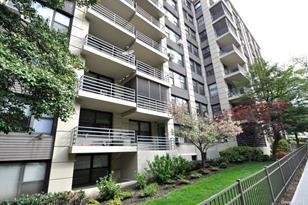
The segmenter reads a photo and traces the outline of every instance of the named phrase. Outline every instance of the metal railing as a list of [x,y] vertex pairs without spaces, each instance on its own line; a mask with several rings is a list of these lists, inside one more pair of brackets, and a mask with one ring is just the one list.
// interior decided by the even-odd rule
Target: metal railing
[[131,5],[134,6],[134,1],[132,0],[123,0],[125,1]]
[[175,149],[175,139],[173,138],[164,137],[156,136],[137,136],[137,141],[138,149],[141,150],[171,150]]
[[226,46],[220,49],[220,55],[223,55],[232,51],[235,51],[240,53],[241,55],[241,50],[238,48],[233,44],[232,45]]
[[161,101],[151,98],[139,95],[137,97],[137,107],[141,108],[158,112],[165,113],[169,113],[169,110],[167,102]]
[[164,28],[163,27],[158,20],[144,10],[139,6],[136,3],[136,9],[137,13],[141,14],[144,17],[156,26],[160,28]]
[[144,34],[138,31],[136,31],[136,38],[140,40],[150,46],[157,50],[162,52],[166,54],[166,49],[161,46],[160,44]]
[[156,5],[158,8],[162,9],[163,7],[164,6],[157,1],[159,0],[147,0],[149,1]]
[[85,45],[91,46],[99,51],[106,53],[114,57],[127,62],[131,64],[135,65],[135,56],[132,54],[128,54],[127,51],[126,51],[111,44],[96,37],[92,35],[88,34],[85,39]]
[[169,82],[169,75],[161,70],[153,67],[149,65],[138,60],[136,60],[136,64],[137,70],[138,70],[149,75],[164,81]]
[[208,199],[199,204],[202,205],[267,205],[276,204],[281,196],[285,191],[287,187],[293,176],[302,162],[308,154],[307,150],[307,146],[302,146],[302,147],[291,153],[283,158],[268,166],[253,175],[246,178],[242,180],[237,180],[237,182],[227,188],[219,193],[214,195]]
[[243,72],[245,72],[245,68],[242,66],[238,64],[236,66],[232,67],[227,67],[224,69],[225,75],[228,75],[234,73],[238,71]]
[[133,102],[135,102],[135,90],[130,88],[119,85],[112,83],[86,75],[83,75],[80,79],[80,89],[89,92],[114,98],[128,101]]
[[231,88],[230,90],[229,88],[228,96],[230,97],[239,96],[245,93],[245,91],[246,90],[242,89]]
[[135,26],[124,19],[113,12],[106,8],[100,4],[96,4],[91,7],[91,9],[92,9],[110,20],[116,24],[120,26],[128,31],[133,34],[135,33]]
[[74,128],[72,132],[72,146],[136,146],[136,141],[135,132],[134,130],[114,129],[105,128],[93,127],[77,126],[79,127]]

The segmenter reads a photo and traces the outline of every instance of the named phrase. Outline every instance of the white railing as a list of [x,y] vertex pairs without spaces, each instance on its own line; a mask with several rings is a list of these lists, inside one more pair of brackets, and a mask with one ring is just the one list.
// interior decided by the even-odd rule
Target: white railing
[[117,15],[113,12],[106,8],[100,4],[96,4],[91,7],[91,9],[92,9],[110,20],[116,24],[120,26],[128,31],[133,34],[135,33],[135,29],[134,25],[133,25],[124,19]]
[[163,27],[158,20],[144,10],[139,6],[136,3],[136,11],[148,20],[155,25],[160,28],[164,28]]
[[139,95],[137,97],[137,107],[141,108],[158,112],[165,113],[169,113],[169,110],[167,102],[161,101],[151,98]]
[[136,141],[135,132],[134,130],[114,129],[105,128],[93,127],[77,126],[79,127],[74,128],[72,132],[72,146],[136,146]]
[[89,92],[114,98],[128,101],[133,102],[135,102],[135,90],[133,89],[122,86],[112,83],[99,79],[85,75],[83,75],[80,80],[80,89]]
[[166,54],[166,49],[165,49],[157,42],[150,38],[144,34],[138,31],[136,31],[136,38],[140,40],[150,46],[157,50],[162,52]]
[[175,149],[175,139],[173,138],[164,137],[156,136],[137,136],[137,140],[138,150],[171,150]]
[[148,0],[157,6],[161,9],[163,8],[163,5],[158,2],[158,0]]
[[123,50],[122,49],[115,46],[92,35],[88,34],[85,39],[85,45],[91,46],[99,51],[106,53],[116,58],[120,59],[129,63],[135,65],[135,56],[132,54],[128,54],[127,51]]
[[138,70],[149,75],[164,81],[169,82],[169,76],[168,74],[164,72],[159,69],[153,67],[149,65],[138,60],[136,60],[136,64],[137,70]]
[[134,1],[132,0],[123,0],[125,1],[131,5],[134,6]]
[[232,51],[235,51],[239,53],[240,54],[242,54],[241,50],[238,48],[233,44],[232,45],[226,46],[220,49],[220,55],[223,55]]

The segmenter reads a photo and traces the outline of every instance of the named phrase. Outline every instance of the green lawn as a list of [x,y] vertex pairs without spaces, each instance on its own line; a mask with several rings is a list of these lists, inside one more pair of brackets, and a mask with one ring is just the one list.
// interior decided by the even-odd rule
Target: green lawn
[[185,205],[190,205],[199,203],[222,190],[228,186],[232,184],[238,179],[244,178],[256,172],[261,169],[267,165],[271,162],[267,162],[265,163],[250,163],[237,165],[226,169],[223,171],[200,181],[194,184],[185,186],[177,189],[160,198],[149,201],[142,203],[142,205],[180,205],[178,204]]

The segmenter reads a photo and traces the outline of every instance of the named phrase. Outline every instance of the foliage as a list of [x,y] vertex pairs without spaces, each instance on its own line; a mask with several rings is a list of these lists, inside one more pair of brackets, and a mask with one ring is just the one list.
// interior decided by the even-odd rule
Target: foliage
[[136,173],[137,187],[139,189],[143,189],[147,184],[147,177],[148,179],[147,173],[142,173],[144,174],[138,173]]
[[242,132],[239,122],[233,120],[230,113],[222,113],[217,119],[211,120],[208,116],[204,116],[200,117],[193,113],[189,113],[185,107],[175,107],[173,114],[176,121],[178,123],[181,125],[177,135],[185,138],[195,145],[198,150],[200,151],[202,160],[202,165],[205,166],[206,157],[206,153],[209,147],[219,143],[235,137]]
[[175,184],[176,182],[177,181],[173,179],[169,179],[164,183],[169,184]]
[[134,195],[134,192],[130,191],[122,191],[119,198],[122,200],[124,200],[130,198]]
[[191,179],[196,179],[201,177],[202,175],[202,174],[195,172],[193,173],[191,173],[190,176]]
[[101,203],[96,200],[91,198],[92,199],[88,199],[85,205],[100,205]]
[[120,198],[114,198],[116,199],[111,199],[107,201],[107,205],[122,205],[123,204]]
[[157,183],[153,183],[148,185],[140,192],[140,197],[145,197],[154,196],[157,192],[159,187]]
[[51,205],[49,204],[60,205],[64,204],[71,205],[79,205],[84,197],[85,197],[85,195],[83,191],[79,191],[81,192],[65,192],[41,194],[25,195],[23,195],[19,197],[14,199],[1,202],[1,205]]
[[214,172],[219,171],[219,167],[210,167],[209,170]]
[[178,180],[177,178],[177,183],[181,185],[184,184],[190,184],[190,181],[188,179],[184,178],[179,178]]
[[190,171],[196,170],[202,168],[202,162],[200,161],[191,161],[190,164]]
[[161,156],[156,155],[154,159],[152,162],[148,162],[149,168],[148,173],[152,176],[153,176],[155,180],[159,183],[164,183],[168,180],[171,179],[180,174],[184,174],[188,172],[190,165],[190,163],[186,160],[180,156],[174,157],[173,157],[168,154],[167,155]]
[[97,186],[99,190],[100,197],[105,200],[113,199],[117,198],[121,196],[121,192],[120,185],[116,184],[116,182],[112,179],[112,175],[113,173],[110,174],[110,175],[103,177],[100,178],[97,182]]
[[220,152],[220,156],[224,158],[230,162],[235,163],[241,163],[247,161],[262,161],[263,157],[263,154],[261,150],[254,148],[246,146],[235,146],[237,147],[232,147],[228,148],[225,150]]
[[283,151],[279,151],[276,153],[276,157],[279,159],[280,159],[288,155],[288,152]]
[[[1,24],[0,41],[0,106],[0,132],[8,133],[14,131],[33,131],[26,123],[20,123],[28,120],[29,116],[25,110],[29,110],[36,118],[41,118],[44,114],[60,118],[62,120],[66,121],[74,111],[74,101],[76,97],[77,77],[74,69],[84,69],[84,65],[80,58],[70,53],[69,46],[68,35],[49,28],[48,22],[37,14],[34,8],[32,8],[33,0],[10,0],[18,12],[14,12],[2,3],[0,5],[0,20]],[[60,0],[53,0],[51,1],[43,1],[43,5],[57,9],[64,7],[64,1]],[[87,6],[96,2],[96,0],[72,0],[78,4]]]
[[222,162],[219,164],[219,168],[220,168],[224,169],[228,167],[228,164],[226,162]]
[[199,171],[202,175],[206,175],[210,173],[210,171],[208,169],[204,168],[202,169],[199,170]]
[[289,152],[289,144],[287,140],[286,139],[283,139],[279,140],[278,144],[277,151]]

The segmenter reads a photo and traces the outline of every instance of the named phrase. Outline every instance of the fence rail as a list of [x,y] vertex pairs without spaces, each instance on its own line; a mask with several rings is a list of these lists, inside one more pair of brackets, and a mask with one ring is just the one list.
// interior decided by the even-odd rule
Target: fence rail
[[136,5],[136,11],[139,13],[148,20],[155,25],[160,28],[162,28],[162,27],[159,21],[152,16],[140,7],[141,6]]
[[164,137],[154,136],[137,136],[137,141],[138,149],[141,150],[171,150],[175,149],[175,139],[173,138]]
[[164,72],[159,69],[153,67],[149,65],[138,60],[136,60],[136,62],[137,70],[138,70],[149,75],[164,81],[169,82],[169,76],[168,74]]
[[268,166],[256,173],[242,180],[237,180],[237,182],[233,184],[224,190],[199,204],[200,205],[271,205],[276,203],[279,199],[286,189],[293,176],[301,163],[307,156],[308,152],[307,146],[302,146],[302,147],[291,153],[285,157]]
[[163,48],[160,44],[144,34],[138,31],[136,31],[136,38],[140,40],[153,48],[164,53],[166,53],[166,49]]
[[137,97],[137,107],[139,107],[145,109],[154,111],[164,113],[169,113],[169,110],[167,102],[161,101],[147,97],[139,95]]

